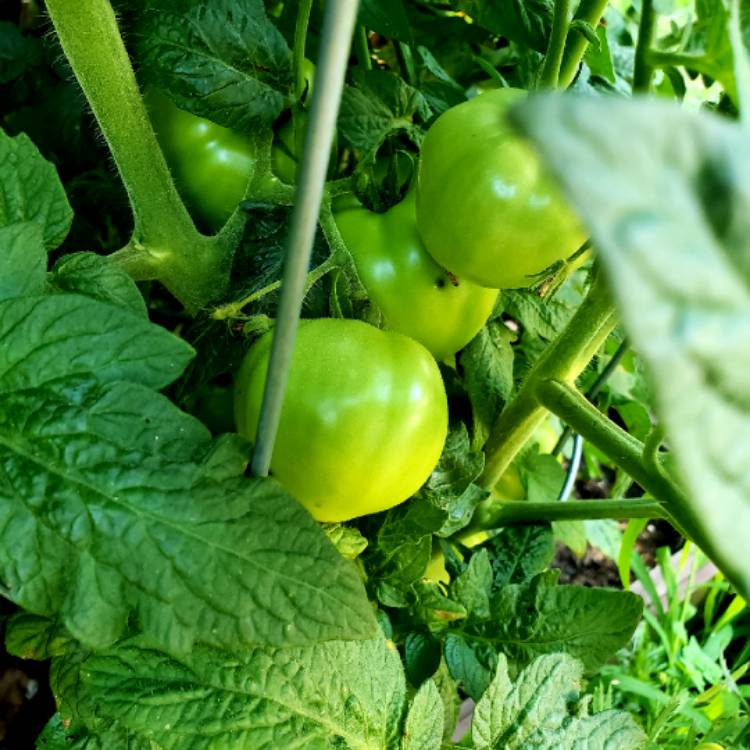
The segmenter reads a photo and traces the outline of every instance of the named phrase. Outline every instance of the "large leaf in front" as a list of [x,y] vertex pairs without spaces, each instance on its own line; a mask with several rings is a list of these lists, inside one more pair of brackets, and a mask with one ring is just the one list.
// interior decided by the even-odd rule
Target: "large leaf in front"
[[[750,521],[750,213],[750,132],[741,126],[707,113],[691,113],[669,103],[644,99],[630,101],[551,96],[530,101],[515,114],[521,127],[529,133],[590,229],[603,260],[626,327],[636,347],[646,361],[654,381],[656,404],[689,494],[691,516],[697,514],[705,533],[700,541],[715,561],[730,575],[746,597],[750,595],[750,547],[746,539]],[[682,521],[696,526],[692,517]]]
[[155,643],[172,650],[188,649],[194,640],[230,647],[259,643],[296,645],[324,639],[368,637],[376,626],[355,568],[340,558],[312,518],[273,481],[244,479],[246,444],[235,436],[212,444],[206,428],[155,391],[178,377],[193,354],[189,345],[122,307],[76,295],[43,296],[0,301],[0,577],[2,593],[32,613],[59,617],[75,637],[94,648],[112,644],[132,617]]
[[582,664],[563,653],[540,657],[520,673],[514,683],[511,682],[505,657],[500,654],[496,675],[474,710],[472,725],[473,747],[479,750],[596,750],[638,750],[646,745],[646,737],[630,716],[624,712],[611,710],[589,716],[586,703],[580,700],[579,690],[583,674]]
[[[215,750],[219,748],[251,748],[255,750],[303,749],[308,750],[356,750],[397,748],[405,705],[405,681],[397,650],[381,636],[367,641],[336,641],[305,648],[252,648],[235,654],[200,646],[179,660],[154,649],[138,638],[125,641],[109,651],[94,655],[73,654],[53,662],[51,680],[64,719],[74,727],[82,727],[100,740],[91,747],[144,747],[162,750]],[[88,747],[91,737],[79,739],[80,747]]]

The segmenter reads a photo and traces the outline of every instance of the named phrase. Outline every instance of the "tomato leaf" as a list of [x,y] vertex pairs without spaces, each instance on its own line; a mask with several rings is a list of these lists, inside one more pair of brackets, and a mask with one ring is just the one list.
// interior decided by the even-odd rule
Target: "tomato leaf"
[[409,44],[413,44],[413,37],[412,30],[403,0],[361,0],[359,9],[360,21],[368,29],[376,32],[384,36],[393,38]]
[[490,617],[482,621],[475,618],[465,629],[466,637],[474,634],[491,643],[515,664],[526,665],[541,654],[563,651],[581,660],[589,671],[596,670],[629,641],[642,613],[642,599],[630,593],[604,589],[557,585],[558,571],[547,571],[522,584],[510,584],[498,589],[492,597]]
[[404,641],[404,665],[409,682],[416,687],[420,686],[433,675],[440,666],[441,656],[441,649],[439,641],[429,632],[413,631],[408,634]]
[[[729,30],[731,22],[729,4],[721,0],[696,0],[695,8],[697,19],[689,37],[686,50],[688,54],[684,62],[688,68],[705,74],[719,81],[732,98],[737,102],[737,84],[735,76],[735,51],[732,45]],[[740,36],[745,48],[744,55],[750,47],[750,7],[745,3],[740,3]]]
[[247,445],[234,435],[211,444],[206,428],[155,392],[178,376],[193,354],[189,346],[163,329],[125,309],[77,295],[59,294],[47,297],[27,297],[0,301],[0,467],[0,542],[6,551],[0,560],[3,594],[33,613],[60,618],[75,637],[91,646],[105,647],[121,635],[131,615],[155,643],[174,650],[188,650],[194,640],[235,647],[251,643],[302,643],[335,637],[366,637],[376,626],[356,571],[341,559],[308,514],[272,481],[248,480],[242,476],[247,460]]
[[[400,736],[405,703],[405,680],[396,649],[381,636],[371,640],[350,642],[335,641],[306,648],[252,649],[227,652],[199,646],[179,660],[154,648],[147,640],[131,638],[102,653],[75,652],[52,663],[51,684],[60,701],[62,716],[86,727],[91,736],[102,748],[157,747],[167,750],[183,750],[187,747],[240,747],[273,750],[284,748],[395,747]],[[433,706],[431,690],[426,697]]]
[[21,296],[40,294],[44,287],[47,264],[47,255],[43,242],[42,228],[38,224],[31,222],[22,222],[0,227],[0,300]]
[[551,26],[554,4],[552,0],[473,0],[453,0],[452,4],[455,8],[464,12],[476,23],[506,38],[530,47],[539,52],[545,52]]
[[178,12],[173,9],[154,7],[145,13],[139,27],[137,51],[144,79],[168,93],[178,106],[229,128],[250,131],[259,123],[270,124],[280,114],[291,91],[292,80],[290,51],[282,35],[267,17],[261,0],[204,0],[185,12]]
[[444,710],[440,694],[435,684],[432,680],[425,681],[416,694],[410,706],[406,721],[403,740],[401,746],[402,750],[434,750],[441,746],[443,734],[443,720]]
[[148,316],[145,302],[136,284],[126,272],[105,257],[92,253],[73,253],[64,256],[54,267],[47,280],[52,289],[62,292],[76,293],[124,307],[144,318]]
[[489,322],[466,347],[460,355],[460,362],[463,373],[463,380],[471,402],[473,422],[472,446],[477,447],[485,443],[492,425],[513,391],[514,383],[513,375],[514,353],[511,343],[515,338],[515,334],[506,327],[500,320]]
[[750,552],[744,530],[750,526],[750,487],[746,479],[750,448],[747,326],[750,316],[750,136],[744,128],[706,113],[692,113],[663,102],[645,100],[625,101],[550,97],[530,101],[516,113],[516,121],[530,135],[588,225],[599,250],[628,333],[647,364],[654,383],[656,410],[662,419],[691,503],[712,544],[711,555],[734,579],[744,595],[750,594]]
[[562,653],[539,657],[519,674],[515,682],[511,682],[507,659],[501,654],[498,659],[497,670],[491,684],[475,707],[472,723],[472,739],[477,750],[492,750],[497,747],[506,750],[522,750],[531,747],[547,750],[585,747],[594,750],[638,750],[645,745],[646,737],[630,715],[624,712],[611,710],[589,716],[584,704],[579,704],[579,710],[573,714],[572,709],[580,693],[583,671],[581,663]]
[[501,530],[499,534],[491,538],[488,544],[492,552],[493,590],[510,583],[524,583],[543,571],[549,565],[554,555],[554,541],[549,524],[526,524],[507,527]]
[[422,129],[413,122],[413,115],[419,115],[424,121],[430,117],[430,110],[422,94],[400,78],[386,71],[374,70],[363,72],[355,70],[352,76],[354,85],[347,85],[344,90],[338,119],[339,133],[346,144],[374,156],[380,146],[390,134],[405,133],[414,143],[420,144],[423,134]]
[[465,608],[468,617],[487,618],[490,613],[490,594],[493,582],[493,570],[487,549],[482,549],[472,555],[467,567],[458,577],[451,581],[450,592],[452,597]]
[[0,183],[0,227],[19,222],[31,221],[39,225],[42,230],[45,249],[50,250],[57,248],[68,233],[73,217],[72,211],[54,165],[44,159],[30,139],[24,133],[12,138],[0,129],[0,166],[3,170],[3,177]]
[[494,649],[485,643],[465,638],[459,633],[449,633],[445,640],[444,647],[445,660],[451,675],[461,686],[466,694],[478,701],[490,684],[497,662],[497,655]]
[[42,62],[43,56],[42,42],[39,38],[22,34],[18,26],[3,20],[0,24],[0,84],[6,84],[19,78],[31,68]]

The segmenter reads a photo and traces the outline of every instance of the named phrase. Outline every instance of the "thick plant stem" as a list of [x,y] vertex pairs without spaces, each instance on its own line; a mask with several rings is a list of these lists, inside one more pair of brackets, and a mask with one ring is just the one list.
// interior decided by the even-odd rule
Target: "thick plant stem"
[[673,482],[663,474],[650,468],[643,459],[644,445],[634,437],[617,426],[603,414],[582,394],[572,384],[552,379],[537,382],[536,393],[541,403],[568,424],[586,440],[594,444],[635,480],[645,490],[654,497],[666,503],[673,503],[677,497],[679,505],[683,500],[682,493]]
[[635,53],[633,83],[633,92],[647,93],[650,89],[653,75],[653,68],[648,55],[654,39],[656,24],[656,14],[652,0],[642,0],[642,5],[637,44]]
[[321,42],[322,54],[318,70],[320,79],[316,82],[289,237],[277,321],[274,331],[266,383],[252,461],[252,471],[257,477],[268,474],[290,368],[296,333],[324,188],[329,158],[357,12],[358,2],[351,0],[328,0]]
[[555,0],[553,20],[550,36],[539,81],[539,89],[553,89],[557,87],[564,49],[570,26],[571,6],[571,0]]
[[177,193],[149,121],[128,55],[121,38],[115,15],[108,0],[48,0],[47,7],[65,53],[84,92],[114,157],[132,206],[137,231],[157,244],[193,223]]
[[[587,392],[586,397],[593,402],[607,381],[619,364],[629,349],[629,342],[625,339],[620,345],[604,369],[600,374]],[[562,451],[566,443],[574,431],[568,424],[560,436],[556,444],[551,452],[552,456],[558,456]]]
[[[558,87],[562,89],[569,87],[575,78],[584,55],[590,43],[580,31],[572,30],[568,36],[565,47],[558,80]],[[581,0],[573,21],[581,21],[595,28],[599,23],[608,3],[608,0]]]
[[113,256],[113,260],[139,279],[158,279],[192,312],[224,291],[237,231],[227,231],[214,238],[205,237],[197,231],[175,187],[144,106],[131,64],[122,40],[115,15],[108,0],[48,0],[47,8],[67,57],[110,148],[131,204],[134,217],[134,235],[127,247]]
[[548,411],[539,402],[536,395],[537,384],[543,380],[558,379],[568,382],[574,381],[596,353],[616,324],[614,308],[600,273],[596,272],[592,285],[585,299],[558,338],[548,346],[528,375],[516,396],[505,408],[493,426],[485,446],[486,464],[479,483],[486,489],[491,489],[499,479],[545,417]]
[[559,502],[495,501],[477,511],[471,525],[471,530],[490,529],[512,524],[524,523],[595,519],[665,518],[667,514],[661,503],[645,500],[631,499],[629,500],[592,500]]

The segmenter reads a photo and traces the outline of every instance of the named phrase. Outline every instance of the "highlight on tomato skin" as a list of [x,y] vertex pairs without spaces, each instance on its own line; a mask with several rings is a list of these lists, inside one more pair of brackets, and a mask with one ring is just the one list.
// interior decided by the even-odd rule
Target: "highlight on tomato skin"
[[416,195],[412,189],[401,202],[384,213],[373,213],[362,207],[349,207],[336,212],[336,222],[343,238],[354,259],[357,270],[370,298],[382,313],[386,327],[412,337],[428,348],[438,360],[447,359],[468,344],[484,325],[491,314],[499,291],[480,286],[448,272],[429,256],[418,234],[416,220]]
[[217,231],[223,226],[244,197],[247,186],[257,167],[256,145],[248,138],[230,129],[181,109],[165,94],[150,88],[146,93],[145,99],[155,132],[178,189],[193,216],[210,230]]
[[[410,498],[428,478],[441,454],[447,434],[448,418],[446,390],[435,360],[421,344],[401,334],[378,329],[360,320],[318,319],[300,322],[279,427],[271,463],[272,475],[321,522],[343,521],[388,509]],[[255,438],[271,345],[271,332],[260,338],[247,352],[237,377],[235,391],[235,416],[238,432],[251,440]]]
[[501,289],[527,287],[539,280],[539,275],[552,264],[571,256],[587,239],[582,225],[532,147],[511,130],[505,119],[507,109],[527,96],[521,89],[503,88],[481,94],[446,111],[432,124],[423,141],[417,181],[417,226],[426,248],[436,261],[458,276],[483,286]]

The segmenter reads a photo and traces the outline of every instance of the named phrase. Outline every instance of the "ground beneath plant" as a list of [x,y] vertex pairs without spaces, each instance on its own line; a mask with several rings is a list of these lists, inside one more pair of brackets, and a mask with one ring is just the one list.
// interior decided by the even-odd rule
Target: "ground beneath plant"
[[[568,547],[558,544],[551,566],[561,571],[560,578],[561,583],[595,587],[622,588],[616,563],[607,557],[598,549],[589,545],[586,554],[579,559]],[[636,548],[649,570],[655,565],[655,555],[658,548],[667,546],[674,552],[682,546],[682,539],[669,524],[663,521],[649,522],[636,543]]]

